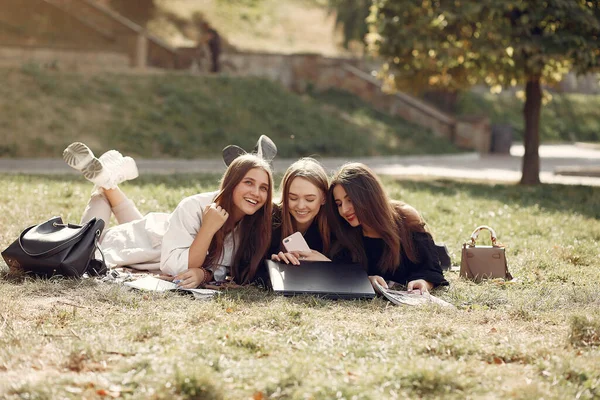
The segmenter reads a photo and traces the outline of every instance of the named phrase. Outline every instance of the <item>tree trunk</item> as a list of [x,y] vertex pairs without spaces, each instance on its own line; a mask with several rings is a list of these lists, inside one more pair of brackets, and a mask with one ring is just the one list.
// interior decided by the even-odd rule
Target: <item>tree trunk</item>
[[542,94],[540,80],[539,76],[529,78],[526,84],[525,94],[526,98],[524,108],[525,127],[524,142],[524,153],[522,165],[522,173],[521,184],[540,184],[539,173],[540,173],[539,142],[539,125],[540,119]]

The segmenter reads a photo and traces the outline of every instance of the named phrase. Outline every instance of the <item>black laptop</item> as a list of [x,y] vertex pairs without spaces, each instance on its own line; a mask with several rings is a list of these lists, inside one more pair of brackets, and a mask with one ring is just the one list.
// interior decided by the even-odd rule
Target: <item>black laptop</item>
[[289,296],[308,294],[330,299],[349,299],[372,298],[376,296],[365,270],[358,264],[344,264],[329,262],[302,261],[300,266],[265,260],[274,292]]

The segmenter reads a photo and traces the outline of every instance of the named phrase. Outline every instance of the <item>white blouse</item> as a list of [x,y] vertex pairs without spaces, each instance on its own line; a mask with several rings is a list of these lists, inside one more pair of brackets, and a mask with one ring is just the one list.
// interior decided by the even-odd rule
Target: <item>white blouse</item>
[[[168,275],[176,275],[188,269],[189,249],[202,224],[202,212],[205,207],[213,202],[217,192],[208,192],[190,196],[182,200],[172,213],[149,213],[141,219],[112,227],[107,230],[102,240],[101,245],[108,267],[125,266],[143,270],[159,270]],[[236,230],[225,237],[224,248],[218,264],[207,268],[213,271],[215,280],[224,280],[232,263],[236,248],[238,234]]]

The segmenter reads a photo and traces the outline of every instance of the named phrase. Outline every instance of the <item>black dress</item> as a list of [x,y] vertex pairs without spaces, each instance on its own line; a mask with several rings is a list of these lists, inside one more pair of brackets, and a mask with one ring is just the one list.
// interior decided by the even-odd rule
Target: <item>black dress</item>
[[[379,266],[379,262],[384,249],[385,243],[381,238],[362,237],[364,249],[368,260],[367,271],[369,276],[374,275],[378,275],[387,281],[393,281],[402,284],[406,284],[411,281],[415,280],[422,279],[431,283],[435,286],[448,285],[447,281],[444,277],[441,267],[437,251],[432,236],[426,232],[413,232],[412,235],[415,245],[415,249],[417,253],[418,262],[412,262],[402,251],[400,265],[392,272],[383,272]],[[352,262],[350,252],[344,250],[334,257],[334,261],[347,262]]]

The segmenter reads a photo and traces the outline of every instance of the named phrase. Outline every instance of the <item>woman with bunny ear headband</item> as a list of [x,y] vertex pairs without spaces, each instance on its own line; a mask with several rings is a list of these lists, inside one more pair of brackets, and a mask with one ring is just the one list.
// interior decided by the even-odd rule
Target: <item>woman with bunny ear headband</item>
[[82,218],[82,223],[96,216],[108,223],[112,211],[120,224],[106,230],[100,242],[108,267],[129,266],[139,269],[158,270],[173,277],[182,288],[193,288],[210,281],[224,281],[228,275],[237,283],[246,283],[252,280],[270,243],[271,231],[273,179],[269,163],[276,154],[276,147],[268,137],[262,135],[257,144],[256,154],[239,154],[235,156],[226,148],[222,154],[228,167],[221,180],[220,189],[215,192],[201,193],[184,198],[172,213],[152,213],[142,216],[135,206],[118,187],[118,183],[137,176],[137,167],[132,174],[133,160],[115,151],[111,151],[97,159],[88,147],[81,143],[72,143],[63,153],[65,161],[72,167],[81,171],[86,178],[97,185]]

